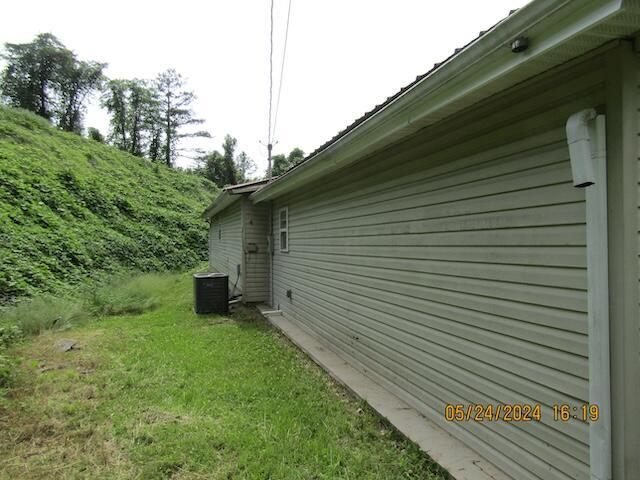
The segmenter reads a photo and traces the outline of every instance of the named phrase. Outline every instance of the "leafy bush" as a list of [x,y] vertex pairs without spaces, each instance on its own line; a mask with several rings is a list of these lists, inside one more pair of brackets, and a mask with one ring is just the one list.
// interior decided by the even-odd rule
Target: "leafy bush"
[[29,113],[0,106],[0,305],[16,302],[20,297],[69,291],[69,286],[79,284],[86,278],[103,271],[111,274],[127,269],[144,271],[188,269],[206,258],[207,240],[207,226],[198,216],[218,191],[211,182],[187,172],[171,169],[85,138],[53,129],[45,120]]
[[48,295],[44,295],[23,301],[5,310],[0,321],[6,324],[17,326],[21,332],[27,335],[35,335],[47,330],[67,328],[72,325],[81,323],[88,318],[83,302],[68,298],[56,298]]
[[93,127],[89,127],[87,133],[88,138],[89,138],[100,143],[105,143],[105,139],[101,132],[97,128]]
[[17,325],[11,324],[8,322],[4,322],[4,324],[0,324],[0,349],[5,349],[20,338],[22,337],[22,333],[20,329]]
[[90,307],[95,314],[104,315],[136,314],[156,308],[162,301],[162,297],[174,287],[179,280],[179,274],[156,274],[152,273],[134,276],[115,276],[107,283],[94,288],[88,297]]

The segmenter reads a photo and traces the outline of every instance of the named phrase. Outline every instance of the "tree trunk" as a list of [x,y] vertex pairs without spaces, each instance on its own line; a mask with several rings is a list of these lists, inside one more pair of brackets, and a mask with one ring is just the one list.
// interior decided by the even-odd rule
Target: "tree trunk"
[[136,156],[139,152],[138,143],[139,143],[138,126],[139,120],[137,114],[135,114],[133,123],[132,127],[131,138],[131,144],[130,153]]
[[167,101],[165,133],[165,159],[166,165],[170,167],[172,166],[171,157],[171,142],[172,138],[171,125],[171,95],[169,91],[167,94]]
[[46,107],[46,79],[43,78],[43,75],[41,71],[39,86],[40,98],[40,103],[39,110],[38,114],[43,117],[49,119],[47,114]]

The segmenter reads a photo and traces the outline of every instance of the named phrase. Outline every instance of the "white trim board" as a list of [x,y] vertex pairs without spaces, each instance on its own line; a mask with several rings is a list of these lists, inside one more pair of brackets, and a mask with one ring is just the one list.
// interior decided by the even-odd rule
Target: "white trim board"
[[334,379],[364,400],[379,414],[390,422],[399,431],[418,446],[457,480],[510,480],[508,476],[499,470],[474,451],[430,421],[413,408],[366,376],[323,345],[315,338],[289,320],[279,311],[274,311],[266,305],[258,305],[258,309],[269,322],[281,331],[316,363],[329,373]]

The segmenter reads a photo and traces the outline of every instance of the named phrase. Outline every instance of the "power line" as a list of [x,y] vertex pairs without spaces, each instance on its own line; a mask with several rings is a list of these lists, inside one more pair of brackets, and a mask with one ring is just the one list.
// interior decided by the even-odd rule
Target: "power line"
[[279,80],[278,93],[275,111],[275,118],[273,115],[273,43],[274,21],[274,0],[270,1],[270,40],[269,63],[269,103],[268,126],[268,141],[267,145],[268,153],[268,159],[267,178],[271,179],[272,148],[276,130],[282,87],[288,41],[288,36],[290,20],[292,0],[289,0],[287,15],[281,68]]
[[273,135],[275,135],[277,124],[281,94],[282,87],[283,83],[283,78],[287,48],[288,39],[288,35],[290,20],[292,0],[289,0],[287,16],[286,23],[284,44],[282,58],[282,62],[279,83],[278,94],[276,102],[275,116],[274,120],[273,129]]

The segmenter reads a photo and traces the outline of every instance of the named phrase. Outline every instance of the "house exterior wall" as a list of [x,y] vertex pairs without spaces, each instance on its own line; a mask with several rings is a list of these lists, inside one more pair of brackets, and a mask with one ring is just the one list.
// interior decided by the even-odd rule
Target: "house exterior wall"
[[613,479],[637,479],[640,471],[640,391],[640,293],[638,288],[640,277],[640,259],[639,214],[640,201],[638,156],[639,112],[640,59],[631,42],[622,41],[620,47],[607,53],[607,166],[608,188],[608,225],[611,363],[611,413],[612,417]]
[[635,301],[636,305],[635,314],[628,319],[630,324],[627,328],[631,335],[636,334],[631,340],[631,350],[627,360],[631,364],[624,371],[631,376],[631,390],[627,395],[636,402],[631,401],[630,408],[628,414],[633,420],[626,425],[629,430],[627,445],[628,451],[628,458],[626,468],[626,478],[632,478],[632,475],[637,475],[640,470],[640,455],[636,454],[640,451],[640,401],[636,401],[640,398],[640,117],[640,53],[640,36],[635,39],[636,49],[635,55],[631,54],[630,45],[627,49],[625,60],[629,62],[630,74],[634,81],[630,90],[635,98],[631,111],[627,114],[630,121],[635,121],[633,130],[638,134],[630,140],[635,144],[637,189],[635,191],[635,201],[632,195],[629,203],[637,204],[635,228],[637,232],[637,242],[636,246],[637,258],[637,269],[634,273],[638,280]]
[[243,286],[243,301],[252,303],[263,302],[268,302],[270,298],[269,289],[269,272],[270,264],[268,239],[269,229],[269,216],[270,212],[268,204],[254,204],[247,198],[243,198],[243,243],[244,247],[243,258],[244,271]]
[[242,222],[241,201],[238,201],[212,219],[209,231],[209,264],[210,268],[229,275],[229,291],[231,295],[237,295],[242,293],[242,286],[237,274],[239,265],[242,270]]
[[[549,74],[492,99],[463,114],[345,170],[341,174],[275,200],[273,210],[289,207],[289,249],[281,253],[276,237],[273,262],[274,306],[340,355],[516,479],[587,479],[589,475],[588,425],[579,421],[554,421],[551,406],[561,404],[577,406],[588,402],[588,358],[584,190],[573,188],[564,128],[568,116],[584,108],[605,106],[604,56],[600,55]],[[502,404],[542,405],[541,422],[448,422],[443,418],[446,404]]]

